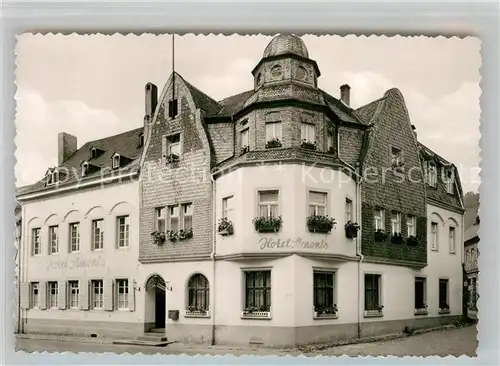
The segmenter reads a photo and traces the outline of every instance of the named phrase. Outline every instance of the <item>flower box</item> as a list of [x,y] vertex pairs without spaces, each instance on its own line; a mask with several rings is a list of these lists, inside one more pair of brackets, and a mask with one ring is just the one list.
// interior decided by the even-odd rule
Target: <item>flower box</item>
[[428,313],[427,309],[427,305],[424,304],[414,309],[414,314],[417,315],[427,315]]
[[348,221],[346,225],[345,226],[346,237],[349,238],[356,238],[358,235],[358,231],[360,228],[359,224],[355,222]]
[[407,238],[407,244],[409,245],[416,246],[418,244],[418,240],[415,236],[411,236]]
[[319,215],[312,215],[307,218],[307,225],[310,232],[317,233],[329,233],[336,224],[335,219],[326,215],[327,216]]
[[450,312],[449,305],[440,305],[439,310],[439,314],[449,314]]
[[170,154],[166,156],[166,162],[169,163],[174,163],[179,161],[179,155],[175,154]]
[[383,306],[380,306],[376,309],[369,309],[364,311],[364,317],[368,318],[373,317],[382,317],[383,315]]
[[190,318],[188,317],[197,318],[205,318],[210,317],[210,314],[208,309],[203,309],[195,307],[188,307],[186,310],[185,317]]
[[384,230],[380,229],[379,228],[376,232],[375,230],[375,241],[378,242],[382,242],[386,240],[387,238],[387,234]]
[[164,232],[160,232],[156,231],[152,233],[151,232],[151,237],[152,236],[155,243],[156,244],[161,244],[165,242],[166,238],[166,234]]
[[329,307],[319,306],[315,306],[314,311],[314,318],[330,318],[334,319],[338,318],[337,313],[338,313],[338,309],[335,303],[333,306]]
[[254,224],[255,228],[256,231],[262,233],[276,232],[280,230],[282,225],[283,220],[281,216],[275,217],[271,217],[264,216],[260,217],[257,217],[252,220]]
[[178,231],[175,231],[171,230],[167,231],[167,236],[168,240],[174,242],[178,240],[185,240],[193,237],[193,232],[192,228],[190,229],[182,229]]
[[316,142],[311,142],[306,140],[302,140],[301,147],[311,150],[316,150],[317,148]]
[[233,233],[233,226],[232,221],[226,218],[221,218],[219,221],[218,228],[218,232],[219,234],[225,236],[234,234]]
[[271,319],[271,312],[270,307],[263,306],[261,307],[248,307],[242,310],[241,314],[241,318],[252,319]]
[[273,138],[266,143],[266,148],[277,148],[282,147],[282,145],[281,141],[277,138]]
[[403,239],[401,233],[393,233],[391,237],[391,242],[395,244],[401,244],[403,243]]

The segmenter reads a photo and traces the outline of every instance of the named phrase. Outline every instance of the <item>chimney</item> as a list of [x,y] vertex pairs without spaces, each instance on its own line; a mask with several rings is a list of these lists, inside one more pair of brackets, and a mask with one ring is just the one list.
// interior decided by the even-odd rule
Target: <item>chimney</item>
[[348,106],[350,106],[350,86],[347,84],[343,84],[345,85],[340,86],[340,92],[341,98],[340,98],[342,102]]
[[150,82],[148,82],[145,87],[145,114],[146,116],[150,116],[150,119],[152,119],[155,109],[157,105],[157,94],[158,90],[157,86]]
[[413,131],[414,136],[416,141],[419,141],[417,140],[417,136],[416,127],[413,125],[411,125],[411,127]]
[[60,132],[58,136],[58,165],[60,165],[72,155],[77,151],[77,138],[70,134],[64,132]]

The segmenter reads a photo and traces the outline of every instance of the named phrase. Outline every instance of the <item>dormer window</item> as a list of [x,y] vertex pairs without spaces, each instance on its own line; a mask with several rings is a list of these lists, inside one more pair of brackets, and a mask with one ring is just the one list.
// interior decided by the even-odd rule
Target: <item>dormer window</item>
[[57,169],[52,169],[54,170],[49,170],[46,177],[46,183],[47,185],[51,185],[59,183],[59,173]]
[[437,173],[436,166],[434,162],[430,161],[429,163],[428,161],[427,176],[427,180],[428,184],[432,187],[436,187],[437,181]]
[[445,169],[444,172],[444,179],[446,187],[446,192],[449,194],[454,194],[454,177],[453,170],[451,169]]
[[141,133],[139,136],[139,145],[137,146],[142,147],[144,144],[144,133]]
[[90,150],[90,155],[89,160],[91,159],[95,159],[102,155],[102,154],[104,151],[96,147],[91,147]]
[[84,177],[88,174],[89,168],[89,164],[86,162],[85,161],[82,165],[82,177]]
[[120,166],[120,155],[118,154],[114,154],[112,158],[112,168],[115,169],[119,168]]
[[171,118],[175,118],[178,114],[178,101],[177,99],[173,99],[168,102],[168,109],[169,117]]

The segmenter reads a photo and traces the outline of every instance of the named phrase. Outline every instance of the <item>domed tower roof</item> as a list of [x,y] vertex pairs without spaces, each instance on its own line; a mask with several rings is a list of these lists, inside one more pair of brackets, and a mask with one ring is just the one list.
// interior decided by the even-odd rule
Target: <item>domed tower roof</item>
[[271,56],[275,56],[289,54],[294,54],[305,58],[309,58],[308,51],[306,46],[304,42],[300,37],[293,35],[276,35],[270,42],[264,50],[263,59]]

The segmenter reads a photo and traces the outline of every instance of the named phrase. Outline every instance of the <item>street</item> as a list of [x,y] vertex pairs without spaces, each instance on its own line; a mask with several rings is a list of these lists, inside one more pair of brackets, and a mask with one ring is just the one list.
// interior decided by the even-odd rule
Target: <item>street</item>
[[97,353],[112,352],[117,354],[126,352],[131,353],[179,355],[179,354],[194,355],[200,354],[215,355],[223,355],[228,354],[240,356],[248,354],[258,356],[275,355],[279,356],[303,354],[307,356],[316,356],[320,355],[331,356],[386,356],[390,355],[399,356],[446,356],[451,355],[455,356],[466,355],[472,357],[476,357],[477,339],[477,331],[475,326],[434,332],[388,341],[340,346],[304,353],[297,350],[278,350],[258,348],[243,348],[220,346],[207,346],[172,344],[166,347],[154,347],[115,345],[108,343],[97,343],[71,342],[55,340],[29,339],[17,339],[17,350],[23,350],[29,352],[42,351],[55,352],[92,352]]

